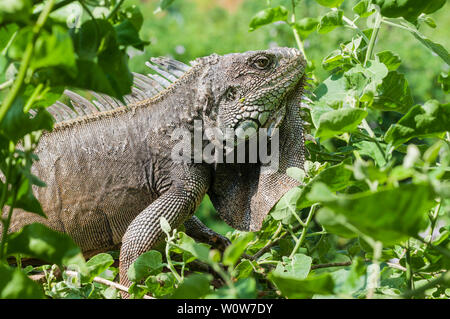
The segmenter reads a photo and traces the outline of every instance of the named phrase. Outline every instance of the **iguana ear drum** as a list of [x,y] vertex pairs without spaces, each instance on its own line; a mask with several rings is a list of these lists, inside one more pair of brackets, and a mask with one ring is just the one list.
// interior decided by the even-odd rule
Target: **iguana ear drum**
[[235,132],[238,139],[244,140],[249,138],[256,134],[258,129],[258,125],[255,121],[251,120],[245,120],[245,121],[238,125]]

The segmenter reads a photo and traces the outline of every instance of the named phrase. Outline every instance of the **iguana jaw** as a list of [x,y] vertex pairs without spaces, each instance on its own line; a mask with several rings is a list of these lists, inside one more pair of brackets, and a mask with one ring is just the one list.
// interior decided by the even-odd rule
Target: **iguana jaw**
[[[283,53],[283,64],[277,68],[276,73],[269,76],[259,88],[253,96],[249,93],[250,97],[240,99],[244,104],[241,108],[244,114],[236,116],[241,120],[234,122],[234,129],[238,132],[244,132],[248,129],[257,130],[260,128],[268,129],[269,137],[276,127],[278,127],[283,120],[286,113],[286,107],[288,98],[295,95],[291,93],[302,88],[305,66],[305,61],[299,50],[293,49],[285,49],[280,49]],[[266,103],[261,105],[261,101]]]

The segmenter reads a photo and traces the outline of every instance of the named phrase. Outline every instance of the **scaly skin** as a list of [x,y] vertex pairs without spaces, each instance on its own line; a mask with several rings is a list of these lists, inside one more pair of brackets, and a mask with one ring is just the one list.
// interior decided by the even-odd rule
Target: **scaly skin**
[[[186,229],[194,237],[209,241],[195,230],[217,237],[213,240],[224,247],[228,240],[208,230],[196,219],[190,219],[207,191],[224,220],[235,228],[256,231],[273,205],[295,182],[283,173],[288,166],[303,167],[303,138],[298,111],[305,61],[298,50],[283,48],[265,50],[219,56],[214,55],[196,60],[196,64],[171,86],[155,97],[130,105],[81,117],[56,124],[53,132],[44,134],[36,151],[40,159],[33,167],[33,173],[47,183],[47,187],[35,188],[34,192],[48,217],[47,219],[19,210],[15,210],[10,231],[16,231],[26,224],[40,222],[56,230],[68,233],[86,254],[109,250],[122,244],[120,255],[120,282],[128,286],[127,270],[140,254],[151,249],[164,237],[158,220],[163,215],[174,229],[186,221]],[[171,151],[175,143],[170,137],[177,127],[192,131],[194,120],[202,121],[204,128],[217,127],[223,130],[227,128],[268,127],[282,108],[287,108],[287,115],[280,125],[280,170],[264,175],[262,164],[235,164],[181,163],[171,160]]]

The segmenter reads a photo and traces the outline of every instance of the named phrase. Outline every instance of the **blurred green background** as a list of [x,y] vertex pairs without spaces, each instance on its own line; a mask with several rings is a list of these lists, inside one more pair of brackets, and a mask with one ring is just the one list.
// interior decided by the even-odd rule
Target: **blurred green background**
[[[248,31],[248,26],[251,19],[257,12],[271,6],[284,5],[291,11],[291,0],[176,0],[167,10],[154,14],[160,0],[127,0],[128,5],[134,3],[139,6],[144,16],[144,23],[141,33],[142,38],[151,42],[144,51],[130,50],[130,67],[134,72],[147,73],[148,70],[144,63],[152,56],[169,56],[184,62],[188,62],[198,57],[216,53],[220,54],[265,49],[275,46],[284,46],[295,47],[295,42],[290,28],[284,23],[262,27],[253,32]],[[385,26],[380,31],[379,41],[376,43],[375,52],[389,49],[399,54],[403,62],[399,71],[406,74],[415,102],[420,103],[433,98],[443,102],[448,100],[441,89],[437,79],[440,73],[448,73],[448,66],[405,31]],[[327,34],[312,33],[304,42],[305,50],[309,61],[313,61],[316,67],[316,75],[319,81],[324,80],[329,73],[321,68],[321,61],[342,42],[350,40],[354,32],[346,28],[338,28]],[[450,28],[450,6],[448,2],[443,8],[431,15],[437,25],[436,29],[422,25],[420,31],[431,39],[449,49],[450,39],[447,32]],[[206,198],[195,214],[209,226],[220,233],[226,233],[230,228],[218,219],[210,201]],[[296,13],[298,19],[306,17],[317,17],[330,10],[311,0],[303,0],[298,3]],[[353,20],[354,13],[350,10],[359,0],[347,0],[342,5],[346,16]]]

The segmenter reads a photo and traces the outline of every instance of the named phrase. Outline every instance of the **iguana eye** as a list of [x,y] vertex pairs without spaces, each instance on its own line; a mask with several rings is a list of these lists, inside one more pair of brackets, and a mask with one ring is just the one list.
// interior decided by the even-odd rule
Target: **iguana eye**
[[225,98],[227,101],[231,101],[235,100],[237,95],[237,91],[234,87],[230,87],[226,92],[225,94]]
[[271,60],[269,57],[263,56],[261,56],[256,59],[255,59],[254,63],[253,63],[255,67],[261,70],[267,69],[270,65],[271,64]]

